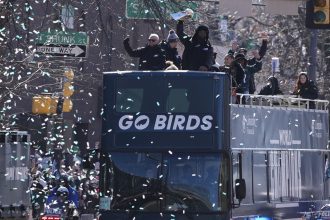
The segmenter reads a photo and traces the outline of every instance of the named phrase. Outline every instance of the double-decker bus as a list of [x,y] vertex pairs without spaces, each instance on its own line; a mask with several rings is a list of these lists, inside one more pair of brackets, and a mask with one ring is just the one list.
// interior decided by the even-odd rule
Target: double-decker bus
[[[140,219],[146,220],[167,219],[207,220],[218,219],[255,219],[259,217],[267,217],[275,219],[282,219],[303,216],[300,212],[307,209],[311,205],[320,205],[325,203],[325,178],[322,174],[325,168],[324,164],[328,151],[322,140],[327,137],[327,113],[323,110],[315,110],[297,109],[297,114],[283,114],[288,111],[288,107],[278,107],[276,115],[270,107],[239,105],[231,105],[231,81],[228,75],[219,73],[174,71],[143,72],[110,72],[104,74],[103,113],[101,153],[100,188],[100,218],[113,220]],[[306,112],[316,116],[308,126],[315,126],[309,142],[293,139],[306,126],[302,122],[307,121]],[[310,195],[306,203],[299,203],[306,195]],[[273,125],[276,121],[285,127]],[[299,129],[295,130],[297,124]]]

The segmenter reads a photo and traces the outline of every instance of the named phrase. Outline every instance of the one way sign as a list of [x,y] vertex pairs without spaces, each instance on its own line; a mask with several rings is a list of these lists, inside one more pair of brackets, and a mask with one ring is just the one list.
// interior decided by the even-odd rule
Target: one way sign
[[87,58],[87,51],[89,43],[89,38],[86,32],[75,32],[53,31],[49,31],[47,32],[41,32],[36,40],[36,54],[40,55],[57,56],[63,57],[82,58]]
[[36,45],[36,53],[40,55],[62,56],[67,57],[71,57],[82,58],[86,57],[86,46],[84,45]]

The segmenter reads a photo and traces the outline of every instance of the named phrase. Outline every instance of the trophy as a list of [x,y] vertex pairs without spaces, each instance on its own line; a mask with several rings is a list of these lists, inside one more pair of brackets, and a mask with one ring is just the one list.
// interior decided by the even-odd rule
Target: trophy
[[187,9],[183,11],[170,14],[173,19],[177,21],[178,20],[184,20],[192,17],[194,13],[193,10],[192,10],[188,8]]

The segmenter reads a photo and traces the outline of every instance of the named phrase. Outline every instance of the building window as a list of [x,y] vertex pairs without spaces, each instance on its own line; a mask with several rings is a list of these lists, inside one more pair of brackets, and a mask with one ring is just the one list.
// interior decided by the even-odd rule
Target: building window
[[66,4],[62,7],[61,19],[62,21],[62,25],[65,27],[63,28],[74,29],[74,7],[72,5]]

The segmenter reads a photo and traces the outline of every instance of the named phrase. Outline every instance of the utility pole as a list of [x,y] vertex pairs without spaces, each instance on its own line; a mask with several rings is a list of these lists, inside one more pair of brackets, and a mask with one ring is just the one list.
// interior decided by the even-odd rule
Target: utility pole
[[318,30],[316,29],[312,29],[311,32],[310,45],[309,54],[309,58],[308,75],[309,79],[313,80],[315,83],[316,79],[317,63],[317,50],[318,34]]

